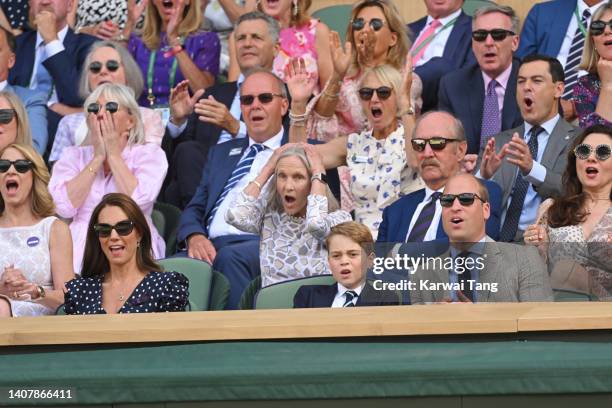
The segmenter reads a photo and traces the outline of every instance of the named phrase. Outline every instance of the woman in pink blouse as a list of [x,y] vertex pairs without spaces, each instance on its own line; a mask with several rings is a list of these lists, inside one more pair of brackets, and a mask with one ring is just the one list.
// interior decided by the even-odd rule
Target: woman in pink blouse
[[108,83],[102,85],[95,89],[85,102],[89,132],[90,145],[68,147],[54,166],[49,188],[57,207],[57,214],[64,218],[73,219],[70,225],[74,246],[74,270],[80,272],[88,223],[93,210],[105,194],[113,192],[124,193],[136,201],[145,215],[152,231],[154,256],[158,258],[163,257],[165,252],[165,243],[152,224],[151,215],[156,198],[160,190],[167,171],[168,164],[163,150],[156,144],[145,144],[143,124],[138,105],[131,91],[126,86]]

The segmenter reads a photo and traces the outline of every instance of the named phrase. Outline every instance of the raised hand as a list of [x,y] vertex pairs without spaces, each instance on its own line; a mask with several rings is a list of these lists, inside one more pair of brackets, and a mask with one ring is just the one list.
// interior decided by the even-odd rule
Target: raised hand
[[601,79],[602,92],[607,86],[607,91],[612,91],[612,60],[608,60],[600,57],[597,63],[597,71],[600,81]]
[[358,35],[357,44],[356,42],[359,63],[364,67],[371,67],[373,62],[375,48],[377,39],[375,33],[368,29],[363,29]]
[[528,146],[524,139],[521,138],[518,133],[514,133],[512,138],[510,142],[506,145],[507,147],[506,152],[508,156],[507,161],[518,166],[523,174],[528,174],[531,170],[533,166],[533,158],[530,151]]
[[100,119],[99,119],[102,138],[107,155],[116,157],[121,155],[124,145],[122,142],[122,138],[127,139],[128,135],[120,135],[112,118],[112,114],[105,110]]
[[173,6],[173,13],[169,21],[167,27],[167,31],[168,41],[171,46],[181,45],[177,42],[178,40],[178,29],[183,19],[183,13],[185,6],[185,0],[177,0]]
[[226,105],[218,101],[210,94],[207,99],[202,99],[195,103],[195,111],[200,121],[213,124],[222,128],[234,135],[238,133],[240,128],[239,120],[233,117]]
[[402,112],[406,109],[412,107],[412,103],[411,92],[413,80],[412,58],[406,58],[406,63],[404,69],[401,88],[400,93],[400,105],[399,107]]
[[58,39],[57,32],[56,17],[53,12],[47,10],[43,10],[36,14],[34,18],[34,23],[45,44],[47,44],[53,40]]
[[112,40],[120,34],[120,30],[119,26],[114,23],[110,20],[106,20],[108,21],[101,22],[94,26],[92,34],[95,36],[105,40]]
[[100,125],[96,113],[87,113],[87,122],[89,131],[88,138],[90,142],[94,148],[94,156],[104,159],[106,158],[106,150],[105,146],[104,141],[101,134]]
[[170,101],[171,121],[176,125],[180,126],[188,117],[193,112],[194,106],[204,93],[203,89],[196,91],[193,96],[189,95],[189,80],[182,80],[172,91],[170,97]]
[[461,162],[461,167],[460,171],[466,173],[471,174],[473,171],[475,167],[477,162],[478,156],[477,154],[466,154]]
[[490,138],[488,141],[484,151],[480,169],[481,176],[486,179],[490,179],[500,167],[502,163],[503,158],[505,157],[508,144],[503,146],[499,153],[496,153],[495,140],[494,138]]
[[127,5],[127,20],[128,24],[132,26],[136,24],[140,18],[144,11],[147,6],[148,0],[141,0],[140,4],[136,4],[136,0],[128,0]]
[[286,83],[292,98],[292,104],[297,104],[301,103],[305,105],[310,97],[313,93],[317,83],[310,73],[308,73],[305,66],[305,62],[303,58],[291,58],[291,59],[285,70],[285,77]]
[[350,65],[352,59],[352,55],[353,51],[351,43],[347,41],[344,46],[344,48],[342,47],[339,34],[335,31],[330,31],[330,40],[332,61],[335,73],[337,74],[340,79],[343,79],[346,74]]
[[302,145],[306,154],[307,158],[310,163],[313,174],[318,173],[325,173],[325,168],[323,164],[321,156],[319,152],[316,147],[307,143],[303,143]]

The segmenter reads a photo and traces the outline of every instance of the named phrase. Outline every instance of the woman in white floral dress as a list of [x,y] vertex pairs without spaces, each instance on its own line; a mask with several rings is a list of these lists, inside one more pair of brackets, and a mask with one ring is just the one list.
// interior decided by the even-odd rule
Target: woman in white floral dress
[[226,214],[226,221],[233,226],[246,232],[261,235],[260,248],[260,256],[262,287],[292,279],[324,274],[330,274],[324,240],[331,228],[338,224],[351,220],[350,214],[342,210],[338,210],[338,204],[326,183],[325,171],[320,158],[311,145],[285,145],[275,151],[273,155],[257,177],[251,181],[230,207]]

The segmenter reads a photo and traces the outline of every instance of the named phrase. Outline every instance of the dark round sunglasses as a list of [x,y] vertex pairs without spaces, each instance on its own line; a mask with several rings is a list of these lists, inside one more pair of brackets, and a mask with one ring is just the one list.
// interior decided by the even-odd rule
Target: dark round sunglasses
[[15,109],[0,109],[0,124],[9,124],[13,119],[16,115],[16,113]]
[[503,29],[499,29],[487,30],[481,29],[472,32],[472,37],[474,41],[479,42],[484,42],[490,33],[493,40],[497,42],[502,41],[507,37],[515,35],[515,33],[511,31]]
[[241,95],[239,99],[242,105],[248,106],[252,104],[256,97],[260,103],[265,104],[271,103],[275,96],[276,97],[284,98],[282,94],[269,93],[264,93],[257,95]]
[[[117,112],[119,108],[119,104],[116,102],[108,102],[105,104],[105,108],[109,113],[113,114]],[[87,112],[90,113],[98,114],[99,113],[101,109],[101,105],[98,103],[90,103],[87,108]]]
[[455,142],[459,142],[459,139],[452,139],[440,137],[435,137],[428,139],[412,139],[411,141],[412,147],[415,151],[420,152],[424,151],[428,143],[431,149],[435,151],[439,151],[444,149],[448,143]]
[[439,197],[440,205],[447,208],[452,206],[456,198],[457,198],[462,206],[471,206],[474,202],[477,197],[481,202],[485,203],[486,201],[481,198],[478,194],[472,193],[461,193],[459,194],[444,194]]
[[582,143],[575,147],[574,152],[575,156],[579,159],[583,160],[587,160],[590,156],[594,149],[596,157],[599,161],[604,161],[608,159],[611,155],[611,146],[606,144],[600,144],[594,148],[590,145]]
[[134,229],[134,225],[133,221],[129,220],[121,221],[114,225],[103,223],[98,223],[93,226],[94,230],[99,237],[105,238],[110,236],[113,229],[121,236],[126,236],[130,234]]
[[[103,66],[103,63],[98,61],[94,61],[90,63],[89,67],[89,71],[94,74],[98,74],[100,73]],[[105,64],[108,71],[113,72],[117,71],[119,69],[120,65],[119,61],[114,60],[110,59],[112,60],[107,60]]]
[[609,26],[611,30],[612,28],[612,19],[607,22],[600,20],[596,20],[591,23],[590,28],[590,32],[592,36],[598,36],[604,33],[606,26]]
[[[371,27],[373,31],[379,31],[384,27],[385,23],[382,19],[378,18],[372,18],[368,23],[370,27]],[[351,25],[353,31],[360,31],[365,27],[366,23],[363,18],[360,17],[352,20]]]
[[378,88],[374,88],[364,87],[359,89],[358,93],[360,97],[363,101],[367,101],[371,100],[375,92],[380,100],[384,100],[388,99],[391,95],[393,90],[391,87],[383,86]]
[[12,165],[18,173],[25,173],[33,168],[33,164],[30,160],[24,159],[20,159],[13,161],[8,160],[4,159],[0,159],[0,173],[4,173],[8,171]]

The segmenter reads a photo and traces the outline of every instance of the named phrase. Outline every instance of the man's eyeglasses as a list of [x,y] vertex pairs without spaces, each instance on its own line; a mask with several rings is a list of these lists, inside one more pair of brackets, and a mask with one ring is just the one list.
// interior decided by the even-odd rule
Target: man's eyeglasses
[[420,152],[424,151],[428,143],[431,149],[435,151],[439,151],[444,149],[448,143],[455,142],[459,142],[459,139],[452,139],[440,137],[435,137],[428,139],[412,139],[411,141],[412,147],[415,151]]
[[4,173],[8,171],[12,165],[18,173],[25,173],[33,168],[33,164],[30,160],[24,159],[20,159],[13,161],[8,160],[4,159],[0,159],[0,173]]
[[474,193],[461,193],[459,194],[444,194],[439,197],[440,205],[447,208],[452,206],[456,198],[457,198],[462,206],[471,206],[474,202],[477,197],[481,202],[485,203],[486,201],[481,198],[481,197]]
[[[372,18],[368,23],[370,27],[371,27],[373,31],[379,31],[384,27],[385,23],[382,19],[378,18]],[[352,20],[351,25],[353,31],[360,31],[365,27],[366,23],[363,18],[360,17]]]
[[[109,113],[113,114],[117,112],[119,108],[119,104],[116,102],[108,102],[105,104],[105,108]],[[97,103],[92,103],[88,105],[87,110],[88,113],[92,113],[97,114],[100,112],[101,108],[101,104]]]
[[582,143],[575,147],[574,152],[575,156],[579,159],[583,160],[587,160],[590,156],[594,149],[596,157],[599,161],[604,161],[608,159],[611,155],[611,146],[606,144],[600,144],[594,148],[590,145]]
[[243,105],[248,106],[252,104],[256,97],[260,103],[265,104],[271,103],[275,97],[279,97],[284,98],[284,96],[280,94],[268,93],[264,93],[257,95],[240,95],[240,103]]
[[15,109],[0,109],[0,124],[9,124],[13,119],[16,115],[16,113]]
[[607,22],[601,20],[598,20],[591,22],[590,28],[590,32],[592,36],[598,36],[604,33],[606,26],[609,26],[611,30],[612,28],[612,19]]
[[98,237],[105,238],[110,236],[113,229],[121,236],[127,236],[133,231],[134,227],[134,223],[129,220],[121,221],[114,225],[103,223],[98,223],[94,225],[94,231],[97,233]]
[[373,88],[365,87],[361,88],[358,92],[360,97],[363,101],[367,101],[371,100],[375,92],[380,100],[385,100],[389,98],[392,94],[393,88],[385,86],[382,86],[378,88]]
[[472,32],[472,37],[474,41],[479,42],[484,42],[490,33],[493,40],[497,42],[502,41],[507,37],[515,35],[515,33],[511,31],[503,29],[499,29],[487,30],[481,29]]
[[[100,73],[103,66],[103,63],[98,61],[94,61],[90,63],[89,67],[89,71],[93,74],[98,74]],[[120,62],[110,59],[112,60],[107,60],[105,64],[108,71],[110,72],[114,72],[118,70],[120,66]]]

